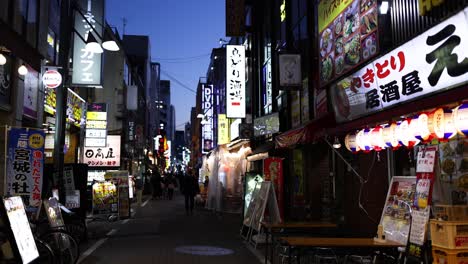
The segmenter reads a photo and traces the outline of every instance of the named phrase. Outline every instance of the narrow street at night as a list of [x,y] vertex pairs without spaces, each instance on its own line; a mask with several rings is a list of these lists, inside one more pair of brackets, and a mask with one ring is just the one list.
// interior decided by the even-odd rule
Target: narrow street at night
[[195,210],[193,216],[186,216],[184,208],[183,195],[176,195],[174,200],[152,200],[148,196],[140,207],[135,206],[135,213],[133,218],[116,222],[112,224],[105,222],[95,222],[89,223],[90,240],[81,249],[81,255],[79,263],[85,264],[102,263],[153,263],[176,264],[180,263],[189,264],[202,263],[206,264],[217,263],[230,264],[238,263],[249,264],[260,263],[258,259],[253,255],[239,237],[239,227],[242,219],[237,215],[227,214],[217,215],[212,212],[202,209]]

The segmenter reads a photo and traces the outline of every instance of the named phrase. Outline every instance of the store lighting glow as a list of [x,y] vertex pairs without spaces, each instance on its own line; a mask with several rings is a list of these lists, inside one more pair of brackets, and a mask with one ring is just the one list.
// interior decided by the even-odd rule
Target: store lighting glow
[[5,65],[7,61],[6,57],[4,55],[0,53],[0,66]]
[[387,1],[382,1],[380,8],[380,14],[387,14],[389,7],[389,2]]
[[18,68],[18,73],[23,76],[27,74],[28,73],[28,69],[26,67],[24,63]]
[[345,138],[345,145],[348,150],[352,152],[358,152],[360,150],[358,145],[357,144],[356,138],[356,134],[347,134]]
[[89,32],[87,42],[85,47],[87,51],[99,54],[99,53],[103,53],[103,50],[101,46],[97,41],[93,34]]
[[468,135],[468,103],[465,102],[459,106],[453,109],[452,113],[453,123],[454,121],[454,126],[456,130],[460,135],[464,135],[464,136]]

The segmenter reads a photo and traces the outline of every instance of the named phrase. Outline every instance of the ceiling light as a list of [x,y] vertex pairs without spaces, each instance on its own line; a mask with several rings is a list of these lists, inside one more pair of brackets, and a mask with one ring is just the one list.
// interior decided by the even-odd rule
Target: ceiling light
[[28,73],[28,69],[26,67],[24,63],[18,68],[18,72],[19,74],[24,76],[25,75]]
[[85,47],[87,51],[95,53],[103,53],[103,50],[101,46],[97,41],[93,34],[89,32],[86,44],[86,47]]
[[380,14],[387,14],[389,8],[389,4],[388,1],[382,1],[380,8]]
[[341,148],[341,144],[338,138],[336,136],[333,144],[333,148],[337,149]]
[[0,52],[0,66],[3,65],[5,65],[7,61],[6,57],[2,54]]

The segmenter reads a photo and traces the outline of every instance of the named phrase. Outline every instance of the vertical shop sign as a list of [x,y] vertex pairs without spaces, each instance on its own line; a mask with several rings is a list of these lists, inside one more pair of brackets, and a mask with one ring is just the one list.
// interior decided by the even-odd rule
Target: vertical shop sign
[[229,124],[228,119],[227,119],[225,114],[218,114],[218,144],[221,145],[226,144],[230,142],[229,135]]
[[128,141],[130,142],[134,140],[135,132],[135,125],[134,121],[129,121],[128,124]]
[[[91,52],[85,48],[86,44],[78,35],[79,34],[87,41],[89,34],[93,33],[96,38],[96,32],[101,36],[103,35],[104,15],[104,0],[79,0],[77,4],[82,11],[75,11],[75,20],[74,29],[78,32],[74,33],[73,54],[73,65],[72,84],[75,86],[82,86],[102,88],[101,64],[102,54]],[[85,16],[83,17],[80,13],[81,13]]]
[[293,128],[298,127],[301,123],[301,91],[292,91],[291,94],[291,111],[290,115],[291,120],[291,124]]
[[202,84],[202,109],[204,116],[202,122],[201,121],[202,127],[202,143],[203,147],[202,149],[202,153],[208,153],[213,147],[213,142],[214,138],[213,131],[213,93],[214,85]]
[[226,107],[226,113],[228,118],[245,118],[245,114],[246,109],[245,100],[246,100],[245,96],[245,47],[241,45],[226,45],[226,64],[226,87],[227,91],[226,98],[227,102]]
[[283,219],[284,193],[283,165],[283,159],[281,158],[272,157],[264,159],[263,173],[264,171],[264,181],[272,181],[276,195],[278,205],[280,213],[281,219]]
[[245,36],[245,9],[244,0],[226,0],[226,36]]
[[8,157],[7,170],[8,174],[7,181],[7,194],[12,196],[17,195],[22,196],[28,208],[40,206],[41,200],[41,196],[43,176],[44,158],[44,148],[45,136],[43,130],[38,130],[22,128],[10,128],[8,135]]
[[28,117],[36,119],[37,117],[38,96],[39,80],[39,73],[29,66],[27,66],[28,72],[24,78],[24,90],[23,111],[24,115],[28,116]]
[[107,127],[107,103],[92,103],[88,105],[88,110],[86,114],[86,130],[85,147],[106,147]]

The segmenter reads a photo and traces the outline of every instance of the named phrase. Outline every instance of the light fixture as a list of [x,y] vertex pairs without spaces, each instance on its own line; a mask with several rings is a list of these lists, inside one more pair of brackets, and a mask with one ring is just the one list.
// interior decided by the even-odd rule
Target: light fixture
[[1,53],[0,54],[0,66],[5,65],[7,61],[6,57]]
[[204,114],[199,114],[198,113],[197,118],[201,119],[204,118]]
[[341,148],[341,144],[338,138],[338,137],[335,136],[335,139],[333,144],[333,148],[337,149]]
[[90,32],[88,35],[87,42],[86,40],[86,45],[85,47],[87,51],[95,53],[103,53],[103,50],[101,46],[97,41],[93,34]]
[[120,49],[116,42],[107,35],[105,35],[104,38],[102,45],[103,48],[109,51],[119,51]]
[[214,60],[217,60],[218,58],[218,56],[214,56]]
[[387,14],[389,8],[389,4],[388,1],[382,1],[380,8],[380,14]]
[[24,63],[18,68],[18,72],[19,74],[24,76],[25,75],[28,73],[28,69],[26,67]]
[[213,71],[214,69],[214,67],[212,65],[210,69]]

